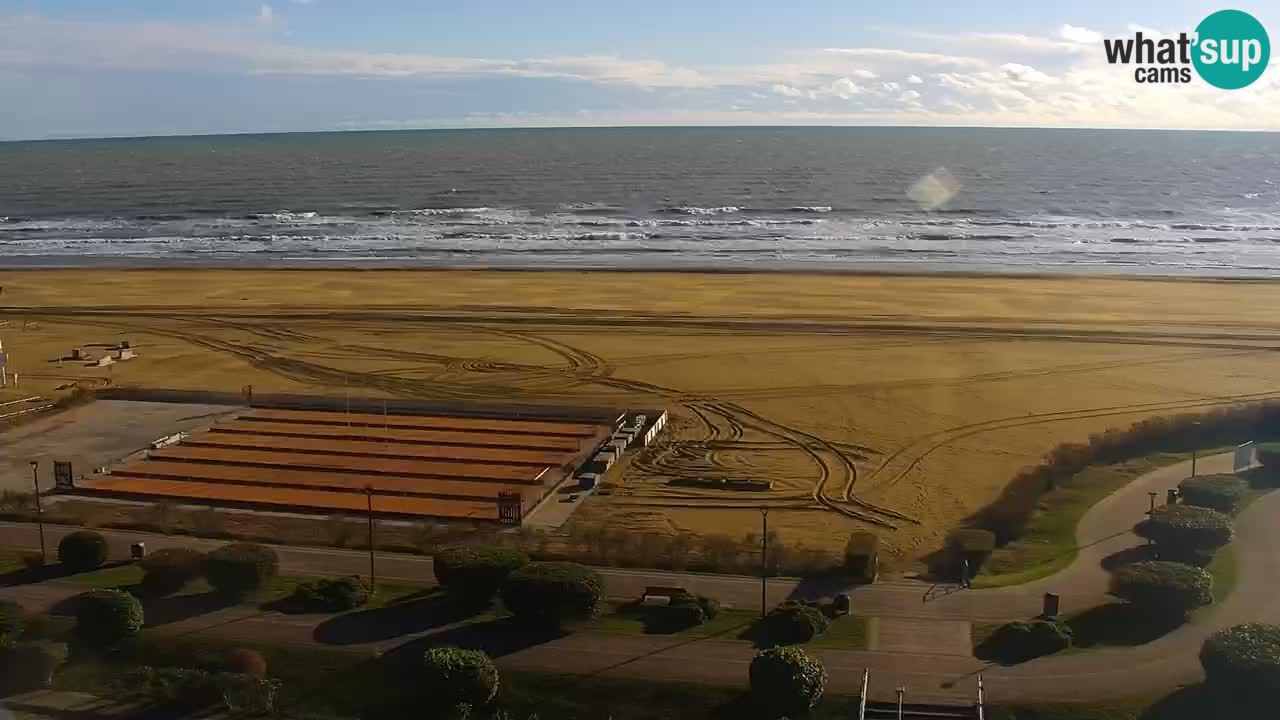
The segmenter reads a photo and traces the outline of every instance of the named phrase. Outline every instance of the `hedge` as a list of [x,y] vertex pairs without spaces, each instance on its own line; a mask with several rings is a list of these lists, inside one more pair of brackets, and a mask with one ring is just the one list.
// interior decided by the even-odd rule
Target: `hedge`
[[851,575],[862,580],[874,580],[877,574],[878,555],[880,547],[880,540],[878,536],[868,531],[855,531],[851,533],[845,549],[845,569]]
[[1159,561],[1137,563],[1120,568],[1111,575],[1110,593],[1136,605],[1155,615],[1182,618],[1190,611],[1213,602],[1213,579],[1207,572],[1200,568],[1176,562]]
[[429,649],[424,653],[421,680],[426,702],[438,708],[449,710],[463,704],[475,709],[491,703],[498,692],[499,680],[498,671],[488,656],[482,652],[452,647]]
[[751,662],[749,669],[750,686],[757,708],[774,717],[800,717],[808,714],[821,698],[826,686],[827,674],[820,661],[810,657],[798,647],[780,647],[762,650],[756,653]]
[[520,550],[496,547],[453,546],[442,550],[434,556],[433,567],[438,583],[448,591],[451,596],[468,604],[488,604],[499,591],[508,574],[530,563],[528,556]]
[[77,616],[74,634],[77,640],[85,646],[93,648],[107,648],[135,635],[141,630],[144,622],[143,608],[138,599],[127,592],[112,589],[90,591],[79,596],[76,603]]
[[948,542],[957,570],[962,569],[964,561],[968,560],[968,578],[974,577],[996,547],[996,535],[988,530],[976,528],[962,528],[954,531],[948,536]]
[[1275,704],[1274,695],[1280,686],[1280,626],[1256,623],[1249,623],[1224,629],[1209,637],[1202,646],[1199,658],[1209,685],[1228,694],[1240,694],[1250,697],[1265,697]]
[[264,590],[278,572],[278,558],[274,550],[266,546],[250,543],[233,543],[214,550],[207,556],[205,571],[209,584],[218,592],[235,597],[247,597]]
[[1135,526],[1134,532],[1140,536],[1156,543],[1160,552],[1168,551],[1181,554],[1214,550],[1231,542],[1234,532],[1231,517],[1215,510],[1187,505],[1167,505],[1157,509]]
[[758,633],[763,642],[773,645],[789,645],[805,643],[826,632],[829,626],[829,619],[817,608],[801,603],[788,601],[771,610],[758,624]]
[[145,574],[141,582],[143,590],[151,594],[166,595],[179,591],[189,582],[204,576],[206,557],[204,553],[188,548],[165,548],[146,556],[139,564]]
[[0,646],[0,668],[4,668],[0,675],[0,694],[9,694],[51,687],[54,671],[64,663],[68,656],[68,648],[64,643],[44,642],[33,642],[4,646]]
[[[1057,447],[1038,465],[1022,469],[1010,481],[997,499],[972,517],[972,524],[993,531],[1001,545],[1022,536],[1040,504],[1041,496],[1058,485],[1067,483],[1082,470],[1091,465],[1106,465],[1159,452],[1184,452],[1192,449],[1240,443],[1251,439],[1280,437],[1280,401],[1266,401],[1203,413],[1151,418],[1137,422],[1125,429],[1112,429],[1091,436],[1086,444],[1066,443]],[[1280,467],[1280,444],[1258,444],[1258,459],[1267,465],[1264,455],[1269,454],[1272,467]]]
[[58,558],[60,562],[73,572],[85,572],[102,566],[106,562],[109,552],[107,541],[101,534],[90,531],[77,531],[64,536],[58,545]]
[[27,625],[27,616],[22,606],[13,601],[0,599],[0,647],[5,647],[14,644],[22,637]]
[[598,573],[584,566],[566,562],[542,562],[529,564],[511,573],[504,582],[501,592],[503,603],[519,622],[540,627],[558,628],[567,622],[589,620],[598,614],[603,596],[603,581]]
[[1185,479],[1180,485],[1180,493],[1186,504],[1206,508],[1233,515],[1238,512],[1248,494],[1249,486],[1244,480],[1232,474],[1214,474]]
[[303,582],[296,587],[290,599],[297,606],[301,609],[318,612],[339,612],[353,609],[367,603],[370,593],[369,587],[358,576],[338,578],[324,578]]
[[1038,657],[1055,653],[1070,647],[1073,639],[1072,629],[1063,623],[1047,620],[1036,620],[1029,622],[1014,622],[1000,626],[982,645],[980,649],[981,655],[1005,663],[1019,663]]

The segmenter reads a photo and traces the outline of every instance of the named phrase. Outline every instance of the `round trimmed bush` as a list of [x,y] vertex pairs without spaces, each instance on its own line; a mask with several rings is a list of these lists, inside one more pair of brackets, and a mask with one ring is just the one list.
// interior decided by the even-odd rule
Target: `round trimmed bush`
[[802,716],[808,714],[820,699],[825,689],[827,674],[821,663],[796,647],[781,647],[762,650],[756,653],[749,667],[750,688],[760,707],[767,709],[775,716]]
[[150,594],[161,595],[171,594],[181,590],[187,583],[204,575],[206,557],[204,553],[188,548],[164,548],[147,556],[139,563],[144,573],[141,583],[143,589]]
[[65,662],[68,656],[68,648],[64,643],[42,642],[34,642],[0,647],[0,667],[4,667],[4,672],[0,674],[0,692],[7,694],[51,687],[53,672]]
[[86,572],[102,566],[108,558],[109,550],[106,539],[100,533],[89,531],[77,531],[64,536],[58,545],[58,558],[60,562],[73,572]]
[[489,604],[497,594],[510,573],[528,564],[529,557],[519,550],[496,547],[453,546],[443,549],[434,556],[433,567],[438,583],[447,590],[450,596],[467,604]]
[[0,648],[14,644],[22,637],[27,625],[27,616],[22,606],[15,602],[7,600],[0,600]]
[[1005,663],[1019,663],[1038,657],[1055,653],[1070,647],[1074,638],[1071,628],[1062,623],[1045,620],[1036,620],[1029,622],[1014,622],[1000,626],[983,644],[981,651],[983,655]]
[[1242,479],[1232,474],[1214,474],[1185,479],[1180,485],[1180,492],[1186,503],[1193,506],[1206,508],[1233,515],[1238,512],[1248,494],[1248,484]]
[[143,626],[144,618],[142,605],[137,598],[126,592],[118,590],[94,590],[80,595],[76,603],[77,618],[74,630],[76,639],[90,648],[107,648],[137,634]]
[[856,531],[851,533],[845,548],[845,570],[857,579],[872,580],[877,575],[878,555],[880,548],[880,541],[878,536],[868,531]]
[[1167,505],[1158,509],[1135,526],[1134,532],[1141,537],[1155,542],[1162,553],[1167,550],[1177,553],[1190,553],[1198,551],[1213,551],[1231,542],[1235,533],[1231,518],[1223,513],[1206,508],[1187,505]]
[[518,621],[529,625],[550,628],[560,628],[564,623],[592,619],[598,612],[603,596],[603,582],[599,574],[585,566],[566,562],[541,562],[529,564],[511,573],[502,587],[501,594],[504,605],[510,610]]
[[1202,647],[1199,657],[1209,685],[1228,694],[1241,694],[1252,698],[1272,696],[1280,686],[1280,626],[1256,623],[1249,623],[1221,630],[1208,638]]
[[424,653],[421,680],[426,701],[436,707],[449,708],[465,705],[476,708],[488,705],[496,695],[499,683],[498,671],[488,656],[482,652],[453,647],[429,649]]
[[238,648],[228,651],[222,664],[224,670],[229,673],[246,675],[257,678],[262,678],[266,676],[268,667],[266,660],[261,653],[250,649]]
[[356,608],[368,602],[370,590],[360,577],[351,576],[340,578],[324,578],[301,583],[294,591],[292,599],[297,605],[304,609],[321,612],[339,612]]
[[251,543],[233,543],[217,549],[208,554],[205,563],[205,571],[208,582],[218,592],[234,597],[248,597],[264,590],[278,572],[278,557],[274,550],[262,545]]
[[821,611],[814,607],[796,602],[786,602],[770,611],[762,621],[760,629],[763,640],[774,645],[788,645],[805,643],[824,633],[829,628],[829,620]]
[[1110,593],[1142,608],[1154,615],[1179,618],[1185,617],[1190,611],[1213,602],[1213,579],[1207,572],[1200,568],[1177,562],[1153,561],[1137,563],[1120,568],[1112,574],[1110,582]]

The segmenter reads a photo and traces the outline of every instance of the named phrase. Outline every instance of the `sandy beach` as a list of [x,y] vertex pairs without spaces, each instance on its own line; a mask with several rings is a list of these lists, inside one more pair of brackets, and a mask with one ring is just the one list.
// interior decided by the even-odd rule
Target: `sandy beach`
[[[663,406],[673,415],[665,441],[629,463],[611,495],[590,498],[573,521],[658,530],[742,535],[758,528],[760,503],[776,508],[769,521],[787,544],[838,550],[854,528],[880,531],[895,558],[908,561],[940,545],[946,531],[991,500],[1019,468],[1032,463],[1053,445],[1141,419],[1279,395],[1273,354],[1280,343],[1280,282],[1069,277],[915,276],[768,273],[754,274],[615,272],[148,270],[0,271],[0,336],[23,383],[1,397],[66,392],[71,385],[273,391],[401,397]],[[57,360],[72,348],[129,339],[140,357],[110,368],[92,369]],[[769,494],[712,490],[681,483],[696,478],[770,480]]]

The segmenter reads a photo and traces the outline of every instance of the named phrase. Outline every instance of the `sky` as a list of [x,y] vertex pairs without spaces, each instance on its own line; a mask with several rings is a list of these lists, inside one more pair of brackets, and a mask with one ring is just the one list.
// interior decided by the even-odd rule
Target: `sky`
[[[536,0],[0,0],[0,139],[460,127],[672,125],[927,125],[1280,130],[1280,51],[1258,81],[1242,90],[1221,90],[1204,83],[1151,85],[1135,83],[1132,67],[1107,65],[1102,39],[1188,32],[1221,4],[1147,0],[1127,2],[929,2],[650,0],[642,2]],[[1280,3],[1234,5],[1258,18],[1275,39],[1280,36]]]

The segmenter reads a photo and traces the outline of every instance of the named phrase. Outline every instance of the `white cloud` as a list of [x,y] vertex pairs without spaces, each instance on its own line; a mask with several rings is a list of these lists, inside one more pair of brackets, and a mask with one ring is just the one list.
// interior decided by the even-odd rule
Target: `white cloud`
[[852,79],[846,77],[838,79],[832,83],[829,89],[830,94],[842,99],[849,99],[862,92],[862,88],[855,83]]
[[899,95],[899,100],[905,102],[913,102],[917,100],[921,97],[920,93],[914,90],[908,90]]
[[807,95],[807,92],[784,84],[774,84],[771,89],[776,94],[786,97],[802,97]]
[[907,83],[912,84],[921,84],[924,82],[920,75],[912,74],[907,77]]
[[274,12],[272,6],[268,4],[261,4],[258,15],[258,20],[260,23],[270,25],[274,20]]
[[1001,66],[1001,69],[1007,78],[1019,85],[1051,83],[1055,80],[1046,74],[1026,65],[1015,63],[1006,63]]
[[1100,43],[1103,39],[1103,35],[1099,32],[1082,27],[1069,24],[1064,24],[1059,29],[1058,34],[1060,38],[1069,42],[1081,44],[1095,44]]
[[868,80],[876,78],[877,74],[871,71],[864,69],[857,69],[852,72],[852,75],[858,78]]
[[880,85],[885,91],[890,92],[894,92],[900,89],[901,85],[896,82],[885,82]]

